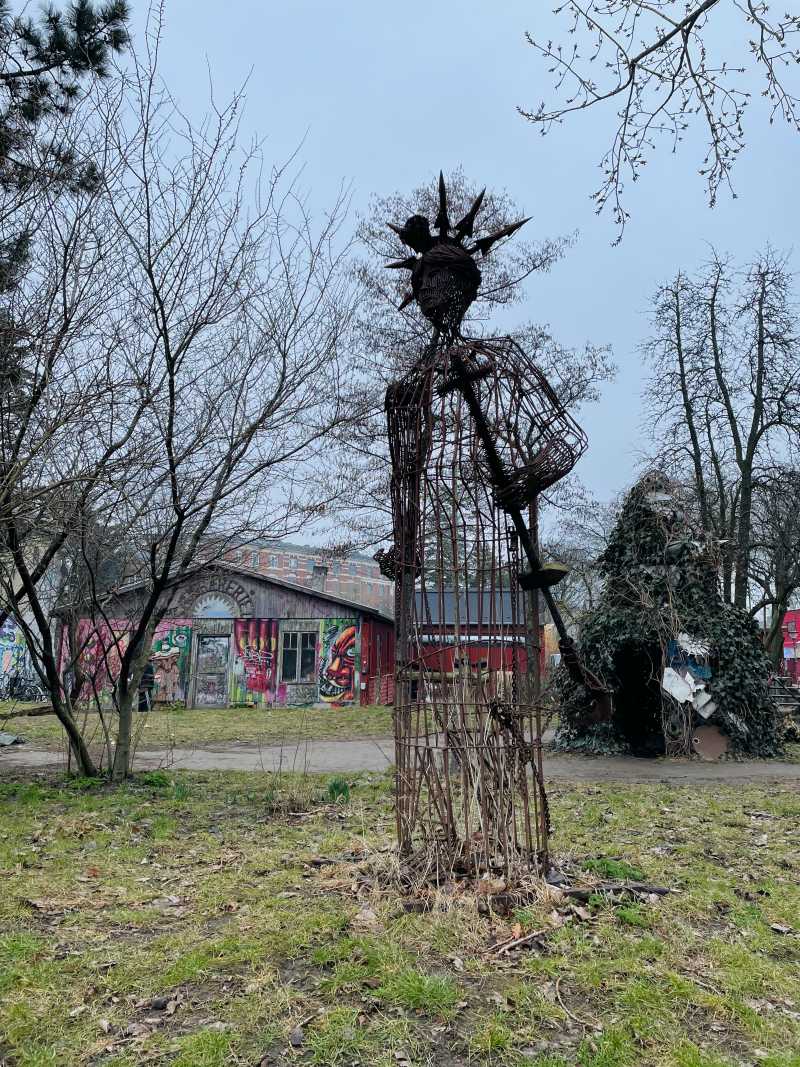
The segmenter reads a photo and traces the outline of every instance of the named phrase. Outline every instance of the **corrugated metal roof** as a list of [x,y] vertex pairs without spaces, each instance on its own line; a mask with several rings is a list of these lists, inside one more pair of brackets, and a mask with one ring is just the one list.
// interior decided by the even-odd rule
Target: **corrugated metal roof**
[[[416,592],[416,609],[417,619],[424,624],[452,626],[458,620],[461,626],[482,627],[511,624],[513,619],[511,594],[509,590],[467,590],[456,595],[455,591],[440,591],[433,589]],[[517,610],[519,623],[522,607],[518,601]]]
[[[457,598],[454,590],[440,592],[433,588],[416,592],[416,613],[419,623],[425,626],[454,626],[457,618],[462,627],[487,629],[491,627],[511,626],[514,618],[512,611],[512,595],[509,589],[491,591],[478,589],[462,591]],[[517,626],[524,626],[525,620],[524,594],[520,590],[517,594]],[[550,619],[549,613],[541,596],[538,604],[540,625],[546,624]]]
[[[393,623],[393,618],[379,609],[304,585],[263,573],[257,570],[220,560],[198,564],[181,582],[176,582],[175,585],[180,586],[184,582],[196,577],[204,570],[221,570],[231,573],[240,573],[260,582],[292,591],[307,597],[315,597],[351,609],[355,609],[363,614],[375,616],[388,623]],[[122,595],[144,585],[144,581],[139,580],[127,584],[118,590],[118,594]]]

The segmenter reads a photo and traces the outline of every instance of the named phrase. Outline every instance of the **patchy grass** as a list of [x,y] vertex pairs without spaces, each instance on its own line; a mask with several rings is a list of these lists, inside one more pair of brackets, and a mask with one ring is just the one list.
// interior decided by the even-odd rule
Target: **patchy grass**
[[[136,715],[134,725],[139,733],[139,748],[174,746],[183,747],[235,741],[266,745],[309,739],[348,739],[366,737],[387,737],[392,735],[391,707],[356,707],[338,708],[270,708],[185,709],[178,707],[158,708],[142,716]],[[20,734],[30,741],[49,746],[64,744],[64,732],[55,717],[25,717],[21,715],[8,721],[2,728]],[[87,737],[94,743],[102,742],[101,726],[96,713],[89,713],[83,720]],[[24,710],[23,705],[15,709],[8,705],[5,711]]]
[[[377,774],[346,778],[347,793],[326,778],[237,773],[158,773],[143,774],[118,791],[96,782],[39,777],[0,784],[0,1061],[14,1067],[52,1065],[214,1067],[297,1064],[429,1065],[496,1064],[511,1067],[723,1067],[747,1064],[794,1067],[800,1062],[800,791],[789,787],[551,786],[555,852],[600,881],[635,873],[677,892],[650,900],[614,899],[598,894],[579,910],[551,893],[506,919],[479,914],[472,900],[422,914],[403,910],[400,898],[365,881],[366,867],[345,857],[365,854],[387,864],[393,829],[389,779]],[[489,951],[494,941],[520,931],[544,931],[536,947],[505,958]]]

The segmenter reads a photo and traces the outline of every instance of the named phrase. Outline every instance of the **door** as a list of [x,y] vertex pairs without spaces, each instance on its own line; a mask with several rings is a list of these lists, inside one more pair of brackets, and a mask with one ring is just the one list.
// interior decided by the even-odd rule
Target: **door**
[[196,693],[195,702],[197,706],[208,707],[223,707],[228,705],[228,668],[230,644],[230,636],[200,635],[198,639],[196,669]]

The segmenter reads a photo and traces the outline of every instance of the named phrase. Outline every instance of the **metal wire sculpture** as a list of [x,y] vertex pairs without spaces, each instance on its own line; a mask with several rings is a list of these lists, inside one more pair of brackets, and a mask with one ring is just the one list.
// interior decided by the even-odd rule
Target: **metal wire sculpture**
[[532,660],[540,641],[528,630],[528,599],[540,589],[559,628],[565,659],[589,690],[593,681],[579,664],[550,591],[565,569],[540,565],[524,513],[540,493],[568,473],[585,449],[587,440],[529,355],[511,338],[470,339],[461,334],[462,317],[477,294],[481,275],[471,256],[518,230],[524,219],[465,247],[464,238],[472,236],[483,192],[451,233],[444,181],[440,174],[437,237],[431,237],[429,222],[419,214],[393,229],[419,256],[388,265],[411,269],[412,295],[434,327],[432,340],[405,376],[387,389],[386,406],[392,468],[393,548],[379,555],[382,571],[396,580],[396,630],[395,723],[397,832],[401,853],[419,875],[441,881],[454,875],[499,872],[509,879],[518,869],[546,868],[549,816],[542,769],[541,712],[531,679]]

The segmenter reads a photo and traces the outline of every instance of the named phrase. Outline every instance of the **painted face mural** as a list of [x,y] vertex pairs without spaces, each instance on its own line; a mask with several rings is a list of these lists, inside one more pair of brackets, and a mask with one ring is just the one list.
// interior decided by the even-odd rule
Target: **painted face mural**
[[356,625],[338,620],[327,621],[323,622],[323,654],[320,658],[319,685],[320,699],[327,703],[335,704],[353,702],[355,697],[355,671],[358,629]]

